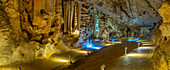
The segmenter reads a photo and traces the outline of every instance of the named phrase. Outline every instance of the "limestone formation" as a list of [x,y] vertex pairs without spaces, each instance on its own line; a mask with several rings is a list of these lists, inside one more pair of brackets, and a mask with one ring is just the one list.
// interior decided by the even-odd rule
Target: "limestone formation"
[[153,64],[155,69],[164,69],[170,68],[170,63],[169,59],[170,55],[169,49],[170,35],[169,29],[170,27],[170,23],[169,16],[170,18],[169,10],[170,4],[168,0],[163,2],[163,0],[0,0],[0,65],[5,65],[13,63],[27,62],[32,61],[36,59],[42,59],[50,57],[53,53],[61,53],[69,50],[70,47],[81,47],[81,44],[85,42],[89,38],[97,38],[105,40],[110,40],[113,38],[117,38],[119,39],[123,37],[140,37],[144,39],[150,39],[152,36],[152,41],[157,45],[154,52],[153,60]]
[[169,27],[170,29],[170,23],[169,25],[170,21],[170,18],[169,20],[170,12],[169,14],[170,8],[169,10],[170,5],[170,1],[164,1],[162,5],[158,11],[163,18],[163,21],[161,25],[160,25],[158,30],[154,32],[153,36],[152,37],[153,41],[156,43],[156,47],[154,51],[153,59],[153,63],[154,69],[165,70],[169,70],[170,68],[170,51],[169,53],[170,49],[170,43],[169,45],[170,41],[170,32]]
[[48,0],[22,0],[3,0],[1,1],[0,2],[0,6],[1,10],[0,11],[1,30],[0,35],[1,38],[0,45],[1,43],[0,48],[2,48],[0,54],[0,65],[4,65],[19,62],[26,62],[34,60],[38,58],[47,58],[54,53],[60,53],[64,51],[67,51],[68,49],[63,42],[60,37],[60,25],[63,24],[62,12],[61,7],[61,0],[54,0],[50,2],[48,2]]

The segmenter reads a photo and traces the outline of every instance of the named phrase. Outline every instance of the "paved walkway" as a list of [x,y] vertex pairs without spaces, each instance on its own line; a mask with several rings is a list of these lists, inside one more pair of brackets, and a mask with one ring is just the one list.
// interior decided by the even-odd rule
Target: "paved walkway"
[[151,56],[152,56],[151,52],[153,51],[154,47],[154,46],[151,42],[147,41],[143,41],[145,40],[141,41],[138,41],[142,43],[142,44],[143,45],[138,48],[134,50],[130,53],[124,56],[120,57],[120,60],[115,67],[115,69],[113,70],[153,70],[152,64],[151,61]]

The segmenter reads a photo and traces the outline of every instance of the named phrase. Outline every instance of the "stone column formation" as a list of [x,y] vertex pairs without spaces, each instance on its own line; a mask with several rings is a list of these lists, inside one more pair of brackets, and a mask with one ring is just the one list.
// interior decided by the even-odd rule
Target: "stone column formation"
[[[12,62],[18,61],[22,61],[25,62],[33,60],[38,57],[42,57],[44,58],[48,57],[52,54],[56,52],[66,51],[67,49],[67,47],[66,47],[61,39],[60,28],[63,23],[62,8],[62,1],[64,0],[1,0],[0,2],[0,6],[1,10],[0,10],[2,17],[0,17],[1,22],[0,20],[2,30],[0,32],[0,35],[3,35],[0,41],[0,43],[4,43],[0,45],[0,48],[4,47],[4,49],[0,50],[0,55],[6,56],[8,57],[0,57],[0,65],[3,65],[8,64]],[[2,31],[5,33],[1,33]],[[6,44],[9,43],[8,45]],[[50,52],[52,53],[47,53]]]
[[[162,4],[162,0],[155,0],[157,1],[149,0],[80,0],[25,0],[0,0],[0,40],[0,56],[4,55],[8,57],[0,57],[0,66],[11,62],[33,60],[37,57],[48,57],[55,52],[60,52],[68,49],[63,42],[64,39],[69,37],[76,42],[75,38],[72,38],[72,34],[76,31],[85,31],[85,27],[87,33],[91,34],[95,37],[97,33],[96,32],[95,23],[96,25],[96,12],[98,11],[100,12],[99,17],[99,37],[103,38],[102,37],[104,33],[111,34],[114,38],[129,37],[140,37],[140,30],[142,35],[146,33],[150,33],[150,30],[153,31],[159,32],[158,37],[153,40],[156,42],[162,42],[163,45],[165,39],[165,43],[169,42],[169,33],[168,29],[169,25],[169,21],[168,17],[169,12],[164,12],[169,10],[169,2],[165,3],[162,7],[166,7],[161,10],[157,11]],[[158,29],[159,30],[154,30],[155,25]],[[164,60],[163,58],[168,57],[163,55],[162,60]],[[167,53],[170,53],[166,50],[163,50]],[[69,42],[71,40],[65,39]],[[167,24],[161,24],[162,22]],[[146,26],[151,28],[145,28]],[[161,52],[156,54],[162,54]],[[166,62],[165,65],[169,65]],[[158,45],[158,49],[160,49],[159,47]]]
[[64,27],[64,32],[68,32],[70,35],[72,31],[73,32],[75,31],[73,30],[77,30],[75,29],[80,30],[81,18],[81,4],[82,6],[81,2],[77,1],[73,1],[69,0],[67,1],[65,1],[64,4],[64,22],[65,20]]

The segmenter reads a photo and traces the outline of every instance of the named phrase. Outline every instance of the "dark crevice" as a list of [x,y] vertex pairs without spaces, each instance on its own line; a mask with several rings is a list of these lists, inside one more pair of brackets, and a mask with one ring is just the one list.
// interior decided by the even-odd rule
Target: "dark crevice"
[[167,40],[167,37],[165,35],[164,40]]
[[27,33],[28,39],[31,39],[31,35],[28,31],[24,31]]
[[131,18],[126,11],[126,10],[123,9],[121,5],[120,8],[120,10],[124,12],[129,18]]
[[24,56],[24,54],[22,53],[23,58]]
[[144,11],[143,14],[146,14],[148,12]]
[[56,26],[56,21],[54,21],[53,23],[52,21],[51,28],[52,28]]
[[31,22],[31,17],[27,9],[25,9],[25,10],[28,15],[28,21],[29,21],[31,26],[33,27],[32,20]]
[[49,35],[50,36],[54,34],[54,32],[50,32]]
[[41,44],[42,44],[42,41],[40,40],[32,40]]
[[151,8],[152,8],[156,11],[157,11],[150,3],[148,0],[145,0]]

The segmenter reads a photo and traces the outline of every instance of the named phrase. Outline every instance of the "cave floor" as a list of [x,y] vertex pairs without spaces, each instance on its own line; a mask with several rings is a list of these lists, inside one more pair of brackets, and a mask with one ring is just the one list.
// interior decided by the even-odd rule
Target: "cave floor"
[[[93,53],[87,56],[87,52],[86,50],[72,49],[71,51],[61,54],[53,54],[50,58],[41,60],[37,60],[32,62],[21,64],[13,65],[1,66],[0,69],[5,70],[20,70],[18,69],[25,70],[62,70],[64,67],[64,70],[99,70],[101,66],[102,65],[106,65],[105,70],[147,70],[152,70],[152,65],[150,61],[151,55],[153,54],[149,53],[153,50],[153,47],[151,43],[146,41],[139,41],[144,45],[138,48],[137,46],[137,42],[125,42],[120,43],[117,41],[114,42],[118,44],[108,46],[108,47],[101,49],[102,50],[93,51]],[[124,55],[124,50],[125,46],[128,47],[128,54],[126,55]],[[69,61],[69,56],[70,56],[72,61],[74,62],[76,62],[71,65]],[[80,59],[84,59],[77,62],[74,61]]]
[[[139,47],[138,48],[137,42],[123,42],[118,44],[112,45],[106,48],[104,48],[100,50],[96,53],[95,52],[91,55],[90,55],[86,58],[85,58],[81,61],[77,62],[77,64],[75,64],[65,69],[66,70],[101,70],[103,69],[99,69],[103,66],[105,67],[104,70],[153,70],[152,64],[151,61],[152,51],[154,47],[152,43],[148,41],[144,40],[137,41],[143,44]],[[126,56],[125,54],[125,47],[127,47],[128,48]]]
[[154,48],[153,44],[149,42],[142,42],[143,45],[136,49],[135,49],[130,53],[129,53],[125,56],[123,56],[119,58],[120,60],[115,67],[114,70],[154,70],[152,66],[151,58],[152,56],[152,52]]

